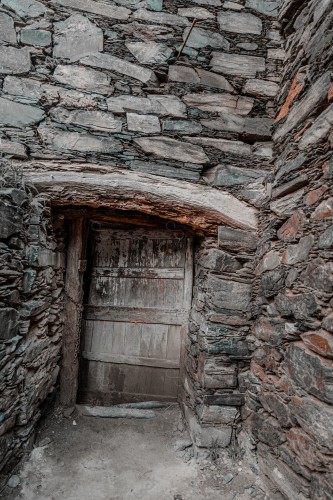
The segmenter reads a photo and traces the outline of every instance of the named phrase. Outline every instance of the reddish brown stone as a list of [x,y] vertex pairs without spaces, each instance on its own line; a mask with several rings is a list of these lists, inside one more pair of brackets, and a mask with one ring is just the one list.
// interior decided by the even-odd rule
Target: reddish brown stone
[[306,205],[310,206],[316,203],[321,197],[329,188],[327,185],[323,185],[323,186],[311,191],[305,196],[304,201]]
[[305,220],[305,215],[302,210],[297,210],[281,227],[278,231],[277,234],[279,238],[284,241],[293,241],[296,237],[297,232],[301,229]]
[[306,346],[313,351],[325,357],[333,359],[333,335],[324,330],[320,330],[318,331],[308,332],[301,335],[301,337]]
[[302,465],[304,465],[312,470],[323,471],[325,470],[325,466],[316,454],[317,445],[315,441],[307,434],[300,428],[291,428],[287,434],[288,444],[291,450],[299,459]]
[[265,443],[270,446],[274,447],[279,445],[286,441],[285,433],[283,431],[276,419],[267,415],[266,413],[253,413],[250,418],[249,424],[251,428],[253,435],[260,441]]
[[304,85],[304,75],[297,73],[293,81],[287,97],[276,119],[275,120],[276,123],[283,119],[285,117],[286,117],[289,112],[290,108],[297,97],[301,91]]
[[269,270],[272,270],[279,266],[281,262],[281,258],[278,252],[271,250],[262,257],[261,261],[256,269],[256,274],[259,274]]
[[321,220],[325,218],[330,217],[333,213],[333,197],[331,197],[326,200],[322,201],[311,216],[312,220]]
[[328,92],[328,100],[329,102],[333,100],[333,84],[332,84]]

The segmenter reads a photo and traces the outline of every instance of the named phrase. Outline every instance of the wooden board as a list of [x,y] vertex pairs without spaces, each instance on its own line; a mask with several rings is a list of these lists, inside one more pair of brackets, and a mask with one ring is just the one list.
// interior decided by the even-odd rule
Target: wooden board
[[88,302],[84,312],[80,378],[79,402],[102,405],[124,402],[151,400],[174,401],[178,398],[182,347],[192,295],[192,246],[188,237],[179,237],[179,233],[165,230],[137,229],[124,230],[108,228],[92,230],[91,239],[93,251]]

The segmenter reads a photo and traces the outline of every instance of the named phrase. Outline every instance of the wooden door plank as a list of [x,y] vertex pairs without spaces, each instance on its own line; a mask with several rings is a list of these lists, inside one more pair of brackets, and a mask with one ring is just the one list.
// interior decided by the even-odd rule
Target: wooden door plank
[[101,320],[118,322],[122,322],[156,324],[182,325],[188,318],[188,310],[178,310],[150,308],[137,308],[102,306],[87,306],[85,310],[84,316],[86,320]]
[[179,368],[179,363],[178,361],[151,357],[145,358],[137,356],[122,355],[118,354],[114,354],[99,352],[94,352],[82,351],[82,357],[89,360],[102,362],[99,364],[105,363],[124,364],[141,366],[154,367],[158,367],[162,368],[171,369]]
[[126,278],[153,279],[169,279],[184,280],[184,268],[164,268],[142,267],[132,268],[120,267],[116,268],[104,267],[94,267],[93,275],[94,279],[99,279],[100,277],[111,278],[119,278],[117,277]]

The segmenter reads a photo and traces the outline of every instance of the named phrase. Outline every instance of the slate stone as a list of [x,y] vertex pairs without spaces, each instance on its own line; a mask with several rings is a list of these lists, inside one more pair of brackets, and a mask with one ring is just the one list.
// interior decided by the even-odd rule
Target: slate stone
[[311,127],[306,130],[302,136],[298,144],[298,149],[303,150],[319,142],[324,140],[328,136],[332,129],[333,125],[333,103],[329,107],[324,110],[314,122]]
[[326,330],[327,330],[331,333],[333,333],[333,312],[329,314],[324,318],[324,319],[322,323],[322,327]]
[[143,67],[137,65],[124,60],[125,59],[118,58],[105,53],[101,54],[96,54],[85,57],[81,60],[82,64],[89,66],[112,71],[128,76],[132,78],[140,81],[144,83],[149,83],[154,85],[158,83],[156,76],[150,69]]
[[310,350],[301,342],[291,343],[287,350],[284,365],[287,372],[292,379],[310,394],[327,403],[333,404],[333,390],[331,382],[333,375],[333,361],[322,357]]
[[229,364],[225,366],[221,361],[219,357],[209,357],[205,359],[202,376],[202,382],[203,386],[207,389],[233,389],[237,387],[237,364]]
[[236,167],[231,165],[219,165],[205,172],[205,176],[212,185],[222,187],[241,185],[246,185],[252,182],[256,179],[264,176],[266,172],[264,171],[247,168]]
[[331,225],[319,236],[318,247],[320,249],[329,249],[333,247],[333,225]]
[[313,351],[321,356],[331,359],[333,359],[333,335],[322,329],[317,331],[312,331],[301,334],[301,337],[306,347]]
[[206,9],[201,7],[189,7],[185,8],[179,8],[178,11],[178,15],[182,16],[199,20],[214,19],[215,19],[215,14],[214,14]]
[[233,424],[235,420],[239,415],[238,408],[216,406],[212,405],[211,406],[205,405],[200,405],[197,410],[198,415],[201,423],[208,424]]
[[78,125],[89,129],[108,132],[110,133],[121,132],[122,128],[122,122],[114,117],[111,113],[100,111],[86,111],[80,110],[76,111],[72,111],[62,108],[53,108],[50,113],[52,120],[61,123],[73,125]]
[[221,11],[218,15],[217,19],[221,30],[234,33],[247,34],[260,35],[262,31],[262,22],[260,18],[250,13],[243,13],[228,11]]
[[15,158],[25,159],[28,157],[27,154],[27,149],[25,145],[20,143],[10,141],[0,138],[0,153],[7,155],[9,155]]
[[226,337],[215,342],[211,344],[205,346],[204,351],[208,354],[226,354],[230,356],[239,357],[245,357],[249,354],[247,342],[243,339],[239,339],[236,337]]
[[193,137],[185,136],[184,138],[193,143],[202,145],[202,146],[215,148],[223,152],[232,154],[241,155],[251,155],[251,147],[247,144],[240,141],[235,141],[223,139],[219,139],[206,137]]
[[271,129],[273,122],[272,118],[259,117],[261,118],[249,117],[245,117],[232,113],[222,113],[219,114],[219,118],[205,120],[201,120],[202,125],[213,130],[226,131],[234,132],[240,134],[245,138],[255,140],[266,140],[271,138]]
[[218,228],[218,241],[219,247],[228,250],[235,252],[245,251],[246,252],[251,252],[257,249],[257,237],[256,233],[239,229],[235,229],[230,227],[220,225]]
[[[186,46],[191,47],[196,49],[205,47],[209,46],[213,48],[218,48],[223,49],[228,51],[230,49],[230,45],[228,41],[220,34],[213,31],[195,27],[193,28],[186,44]],[[185,28],[183,35],[183,40],[185,40],[189,32],[190,28]]]
[[301,238],[298,244],[288,246],[282,257],[282,262],[287,265],[294,265],[303,261],[307,259],[308,257],[314,241],[314,236],[310,235]]
[[297,319],[307,319],[311,316],[316,314],[319,309],[316,299],[315,295],[312,293],[302,293],[298,294],[284,293],[280,293],[275,300],[275,306],[282,316],[293,316]]
[[218,273],[223,272],[227,272],[232,273],[237,271],[242,268],[241,263],[234,257],[230,254],[221,250],[213,248],[208,250],[208,251],[205,255],[201,256],[198,262],[201,266],[210,270]]
[[271,250],[265,254],[261,259],[256,269],[256,273],[260,274],[267,271],[272,270],[280,266],[281,262],[281,260],[280,253],[274,250]]
[[313,110],[325,102],[331,84],[330,73],[327,71],[316,80],[312,84],[309,89],[301,99],[299,99],[289,112],[283,124],[280,123],[273,136],[275,142],[280,140],[293,129],[301,124]]
[[187,26],[190,24],[189,20],[183,17],[178,15],[161,12],[162,13],[151,12],[144,9],[140,9],[134,12],[133,17],[136,20],[144,21],[152,23],[175,26]]
[[163,123],[163,131],[167,131],[174,132],[178,134],[200,134],[202,130],[200,123],[193,120],[165,120]]
[[248,8],[255,10],[260,13],[265,15],[268,16],[276,18],[278,15],[279,8],[281,5],[282,1],[280,0],[246,0],[245,7]]
[[243,43],[239,43],[235,46],[237,47],[248,51],[253,51],[258,49],[258,45],[254,43],[249,43],[245,42]]
[[207,289],[212,295],[211,301],[214,306],[223,309],[235,310],[245,312],[249,311],[251,299],[251,285],[246,283],[242,283],[234,281],[229,281],[215,277],[209,277],[207,280]]
[[277,420],[272,417],[262,413],[251,413],[249,425],[251,426],[251,430],[255,438],[263,442],[272,447],[276,447],[286,441],[286,439],[281,427],[277,421]]
[[252,95],[259,98],[264,96],[267,97],[275,97],[279,89],[278,84],[266,80],[256,79],[250,79],[252,80],[247,80],[243,88],[242,93]]
[[76,61],[85,56],[103,51],[103,31],[85,17],[80,14],[74,14],[65,20],[54,23],[54,41],[53,56],[68,59],[72,62]]
[[257,74],[265,71],[266,67],[264,58],[260,57],[245,55],[224,53],[220,52],[213,52],[210,65],[212,66],[213,71],[224,74],[251,78],[255,78]]
[[218,427],[210,426],[201,426],[198,421],[197,418],[189,408],[185,404],[185,416],[186,420],[192,440],[197,447],[202,448],[210,448],[212,443],[216,443],[216,446],[221,447],[226,447],[230,444],[232,432],[232,426],[227,426],[219,425]]
[[3,125],[18,127],[23,127],[35,124],[40,122],[45,116],[44,111],[40,108],[19,103],[6,99],[0,97],[0,123]]
[[12,18],[8,15],[3,12],[0,12],[0,40],[14,44],[18,43],[17,42],[16,33],[14,26],[14,22]]
[[202,148],[191,144],[166,137],[152,137],[150,138],[142,138],[134,139],[134,142],[146,152],[158,157],[174,159],[183,162],[200,163],[205,163],[209,162],[209,159]]
[[51,45],[52,41],[52,36],[50,32],[45,30],[30,29],[26,28],[21,31],[20,36],[21,43],[34,46],[42,47],[46,47]]
[[141,64],[159,64],[161,65],[166,63],[173,53],[173,52],[167,45],[150,41],[148,42],[126,42],[125,44],[128,49]]
[[15,12],[19,16],[23,18],[35,18],[40,17],[47,13],[52,13],[53,11],[49,9],[44,5],[40,2],[35,0],[1,0],[1,4],[6,7]]
[[305,285],[328,293],[333,293],[333,262],[326,262],[319,258],[310,261],[305,271],[304,282]]
[[289,194],[308,184],[309,181],[307,175],[303,174],[298,176],[294,179],[286,183],[274,188],[272,191],[272,199],[278,198]]
[[18,74],[27,73],[31,67],[30,52],[28,48],[17,49],[13,47],[7,46],[0,46],[0,74]]
[[122,151],[123,149],[121,142],[114,138],[107,138],[74,132],[71,132],[53,128],[46,126],[40,126],[38,129],[38,133],[45,144],[55,150],[64,151],[68,150],[89,153],[103,153],[108,154]]
[[141,97],[122,95],[124,96],[110,97],[107,101],[108,110],[117,113],[134,112],[146,114],[155,114],[161,116],[171,116],[179,118],[183,118],[186,117],[186,106],[177,96],[167,95],[149,95],[146,97]]
[[129,162],[128,166],[132,170],[160,176],[169,178],[182,179],[194,181],[198,181],[200,178],[200,172],[203,168],[197,164],[198,170],[194,171],[179,167],[175,167],[165,163],[157,163],[138,160],[133,161]]
[[112,91],[112,87],[110,85],[110,77],[100,71],[97,71],[89,68],[73,65],[64,66],[66,65],[59,65],[54,69],[53,78],[58,82],[73,88],[77,88],[85,91],[109,95]]
[[244,6],[235,2],[227,0],[225,0],[223,4],[223,8],[225,9],[229,9],[237,11],[240,11],[244,9]]
[[291,172],[297,170],[299,170],[304,164],[306,159],[305,155],[302,153],[298,155],[293,159],[285,162],[282,161],[276,164],[279,168],[279,169],[276,173],[275,178],[275,182],[277,182],[280,178],[285,176]]
[[269,298],[275,296],[285,285],[285,272],[282,266],[280,268],[270,271],[266,272],[261,278],[260,285],[260,291],[264,297]]
[[126,114],[128,130],[146,133],[160,133],[161,129],[159,120],[157,116],[153,115],[142,115],[134,113],[128,113]]
[[191,67],[182,65],[171,65],[169,68],[169,81],[170,81],[199,84],[205,86],[212,87],[228,91],[233,93],[234,89],[230,83],[221,75],[198,68]]
[[15,309],[11,308],[0,308],[0,322],[1,326],[0,333],[0,340],[9,340],[14,337],[19,333],[19,321],[20,315]]
[[61,5],[65,7],[69,7],[79,11],[88,12],[92,14],[97,15],[113,20],[121,20],[125,21],[130,17],[131,11],[124,7],[117,7],[117,6],[92,0],[50,0],[57,5]]
[[5,202],[0,202],[0,218],[1,222],[0,227],[0,239],[6,239],[14,234],[19,232],[21,229],[21,215],[16,208],[12,206]]
[[149,41],[168,40],[174,38],[174,32],[172,27],[160,25],[154,25],[141,23],[137,21],[132,21],[134,22],[123,24],[118,24],[117,27],[119,31],[123,34],[140,39],[145,41]]
[[206,93],[204,94],[186,94],[183,99],[187,106],[197,108],[203,111],[216,112],[228,112],[232,111],[241,115],[247,115],[252,110],[254,99],[241,96],[236,96],[229,94],[214,94]]
[[270,204],[270,209],[278,215],[291,215],[295,210],[299,201],[304,195],[304,189],[301,189],[293,193],[285,196],[275,201]]
[[115,0],[116,3],[125,7],[136,10],[137,9],[146,8],[149,10],[158,11],[158,12],[162,11],[163,7],[163,0],[145,0],[141,1],[135,0]]
[[245,402],[244,394],[236,393],[224,393],[226,394],[205,395],[203,399],[204,404],[210,405],[229,406],[243,406]]

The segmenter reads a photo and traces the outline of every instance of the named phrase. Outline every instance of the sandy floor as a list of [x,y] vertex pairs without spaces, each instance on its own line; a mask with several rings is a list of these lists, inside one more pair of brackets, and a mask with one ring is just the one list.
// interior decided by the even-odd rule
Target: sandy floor
[[217,460],[212,452],[209,459],[191,457],[194,450],[190,447],[180,450],[190,444],[188,435],[184,428],[178,405],[156,411],[156,417],[148,420],[128,419],[111,419],[79,416],[77,412],[65,419],[58,411],[42,423],[34,450],[19,472],[20,485],[15,488],[6,488],[5,499],[46,500],[194,500],[268,499],[258,476],[240,457],[232,461],[225,451]]

